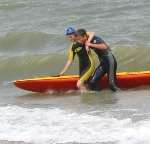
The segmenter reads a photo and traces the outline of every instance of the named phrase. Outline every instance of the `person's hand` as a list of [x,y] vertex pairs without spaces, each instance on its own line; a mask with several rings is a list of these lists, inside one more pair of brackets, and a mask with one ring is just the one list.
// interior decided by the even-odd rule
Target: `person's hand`
[[61,77],[59,76],[64,76],[64,73],[61,73],[57,76]]
[[87,47],[91,47],[91,43],[87,41],[85,44]]
[[90,49],[87,45],[86,48],[87,53],[88,53]]
[[60,73],[59,75],[58,73],[58,77],[62,76],[63,74]]
[[91,44],[91,43],[87,41],[85,44],[86,50],[88,52],[89,52]]
[[58,75],[54,75],[51,77],[60,77],[62,75],[59,74]]

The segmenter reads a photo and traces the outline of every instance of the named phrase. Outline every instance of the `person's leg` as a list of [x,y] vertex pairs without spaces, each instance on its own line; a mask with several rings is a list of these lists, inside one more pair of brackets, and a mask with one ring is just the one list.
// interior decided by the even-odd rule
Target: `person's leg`
[[88,90],[88,86],[87,83],[86,83],[93,74],[95,69],[94,65],[89,65],[89,67],[88,67],[83,70],[82,71],[80,78],[77,83],[77,87],[82,91],[80,92],[84,92]]
[[116,86],[117,84],[117,73],[116,75],[117,71],[117,62],[115,57],[113,55],[114,61],[114,76]]
[[109,86],[112,91],[117,91],[118,89],[117,84],[116,86],[116,81],[117,77],[116,76],[117,64],[116,60],[112,54],[109,54],[108,57],[108,65],[107,74],[108,78]]
[[104,76],[106,72],[104,67],[103,66],[102,62],[96,69],[94,74],[92,78],[91,78],[89,82],[90,88],[92,90],[100,90],[100,87],[99,82],[102,76],[103,77]]

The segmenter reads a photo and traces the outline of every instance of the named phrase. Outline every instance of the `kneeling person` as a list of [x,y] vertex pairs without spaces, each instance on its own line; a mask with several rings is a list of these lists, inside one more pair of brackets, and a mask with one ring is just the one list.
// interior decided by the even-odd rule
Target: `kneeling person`
[[100,62],[98,67],[96,69],[94,75],[91,79],[89,83],[90,83],[92,89],[95,90],[99,90],[99,88],[98,83],[101,78],[107,73],[108,80],[110,89],[113,91],[116,91],[118,89],[116,85],[116,77],[117,63],[115,58],[110,49],[107,45],[100,37],[96,36],[94,36],[92,40],[89,42],[87,41],[88,37],[87,38],[86,30],[84,29],[79,29],[77,32],[78,37],[78,41],[83,44],[84,44],[90,48],[94,50],[98,57],[99,61]]

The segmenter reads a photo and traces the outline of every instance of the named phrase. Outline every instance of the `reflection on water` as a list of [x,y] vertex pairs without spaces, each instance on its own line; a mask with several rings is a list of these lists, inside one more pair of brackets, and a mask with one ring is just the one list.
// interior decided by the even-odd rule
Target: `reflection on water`
[[34,107],[58,107],[68,109],[75,109],[81,111],[85,111],[91,108],[92,107],[95,109],[99,107],[103,107],[105,105],[113,105],[117,103],[117,100],[116,93],[112,92],[109,90],[104,90],[100,92],[95,92],[91,91],[84,93],[80,93],[79,91],[75,91],[56,93],[52,93],[54,94],[48,93],[30,93],[20,96],[19,94],[16,98],[18,104],[21,104],[25,106],[34,105]]
[[111,90],[104,90],[100,92],[98,92],[86,93],[82,94],[81,98],[81,102],[88,105],[97,105],[101,104],[99,105],[104,104],[114,104],[118,101],[117,100],[115,96],[115,93],[110,91]]

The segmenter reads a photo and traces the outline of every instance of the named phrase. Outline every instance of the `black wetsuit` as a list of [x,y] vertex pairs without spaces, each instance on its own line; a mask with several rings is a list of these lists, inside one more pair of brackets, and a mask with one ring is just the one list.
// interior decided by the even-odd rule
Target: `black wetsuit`
[[94,72],[94,68],[93,59],[91,53],[92,52],[87,53],[85,46],[81,44],[76,42],[77,43],[73,43],[69,51],[69,59],[72,60],[73,60],[76,54],[78,55],[79,61],[79,72],[80,80],[85,81],[87,81]]
[[[110,89],[114,91],[116,91],[118,89],[116,85],[116,80],[117,80],[116,76],[117,64],[116,60],[109,47],[106,48],[108,49],[103,49],[91,48],[94,50],[98,57],[100,62],[99,66],[97,67],[94,74],[89,83],[90,83],[91,87],[91,89],[96,90],[100,90],[100,86],[98,84],[100,80],[102,77],[103,76],[107,73],[108,80]],[[96,44],[105,43],[100,37],[94,36],[92,40],[91,39],[91,43]]]

